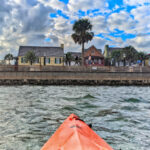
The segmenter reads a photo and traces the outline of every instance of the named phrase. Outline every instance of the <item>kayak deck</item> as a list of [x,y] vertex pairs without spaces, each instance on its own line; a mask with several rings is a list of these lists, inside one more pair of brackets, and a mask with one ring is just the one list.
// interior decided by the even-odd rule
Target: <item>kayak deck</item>
[[71,114],[61,125],[48,141],[47,141],[41,149],[42,150],[113,150],[108,144],[91,129],[85,122],[79,119],[80,118],[73,114]]

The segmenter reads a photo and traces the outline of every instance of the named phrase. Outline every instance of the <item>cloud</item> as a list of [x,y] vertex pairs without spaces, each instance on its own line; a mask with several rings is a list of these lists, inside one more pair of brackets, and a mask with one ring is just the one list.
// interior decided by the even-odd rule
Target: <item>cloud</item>
[[134,33],[134,28],[136,24],[135,20],[131,17],[129,13],[125,11],[122,11],[118,13],[112,13],[109,17],[107,21],[108,25],[110,30],[113,31],[116,29],[122,30],[126,32],[124,33]]
[[132,10],[131,13],[134,17],[134,19],[136,22],[136,32],[142,34],[142,33],[146,33],[150,32],[150,20],[149,22],[150,18],[150,6],[148,6],[142,5],[144,6],[140,6]]
[[124,0],[124,4],[137,6],[138,5],[142,5],[150,3],[150,1],[148,0]]
[[23,0],[8,0],[7,2],[2,0],[3,4],[3,5],[0,9],[2,17],[0,17],[2,21],[0,30],[1,36],[0,34],[0,39],[1,53],[3,53],[2,58],[6,53],[10,52],[14,52],[15,55],[17,55],[18,49],[20,45],[30,44],[31,45],[39,45],[43,45],[45,36],[49,28],[53,28],[53,20],[49,18],[49,13],[52,13],[56,11],[52,8],[48,6],[47,7],[40,3],[34,3],[34,5],[33,6],[28,4],[27,1]]
[[9,4],[7,4],[7,1],[3,0],[1,0],[0,13],[0,34],[2,32],[2,28],[4,24],[5,20],[5,16],[6,17],[10,14],[11,8]]
[[150,6],[144,5],[142,5],[137,7],[133,9],[132,8],[131,15],[133,16],[136,23],[134,29],[134,33],[136,33],[136,37],[134,39],[130,39],[129,41],[129,39],[125,42],[129,45],[132,45],[136,47],[137,49],[141,51],[150,52],[150,24],[149,19],[150,21]]
[[67,9],[66,5],[62,2],[58,0],[36,0],[45,6],[46,7],[51,7],[56,10],[62,10]]
[[[53,21],[52,18],[50,21],[49,16],[49,12],[53,12],[54,11],[53,9],[49,7],[45,7],[41,4],[37,4],[37,5],[31,8],[27,11],[25,10],[26,17],[24,17],[23,21],[22,19],[23,25],[22,33],[23,32],[29,32],[33,31],[38,32],[43,32],[49,28]],[[21,21],[21,16],[19,18]]]
[[[119,5],[119,3],[113,3],[115,9],[110,11],[108,3],[112,2],[108,0],[105,1],[99,0],[90,1],[92,0],[71,0],[66,4],[61,1],[57,0],[1,0],[0,11],[0,49],[1,59],[6,53],[11,52],[15,55],[17,55],[19,46],[22,45],[37,45],[58,46],[64,42],[66,51],[81,51],[81,46],[74,43],[71,37],[72,32],[72,23],[76,20],[83,17],[83,16],[89,19],[93,25],[93,32],[99,36],[94,37],[92,41],[88,43],[86,43],[85,47],[92,45],[94,45],[98,48],[104,49],[104,45],[107,44],[116,46],[121,47],[133,44],[137,49],[142,50],[150,51],[150,47],[149,43],[150,37],[150,14],[150,6],[146,0],[124,0],[124,4]],[[136,35],[130,39],[122,40],[124,35]],[[116,29],[123,33],[118,36],[115,34],[110,34],[116,32]],[[127,8],[131,6],[135,6],[129,12]],[[55,14],[56,17],[52,18],[51,19],[50,14]],[[48,41],[44,40],[47,38],[51,39]],[[69,17],[63,17],[64,15]]]
[[88,18],[90,19],[92,24],[93,24],[93,32],[96,34],[94,35],[101,33],[108,33],[107,27],[107,23],[105,17],[106,16],[96,16],[92,18]]
[[86,11],[89,10],[99,9],[103,12],[107,11],[108,3],[106,1],[98,0],[93,0],[95,1],[91,0],[69,0],[68,7],[69,11],[73,13],[78,12],[78,10]]
[[127,40],[127,43],[130,45],[132,45],[137,49],[141,51],[143,51],[149,53],[150,51],[150,41],[149,43],[150,39],[150,35],[145,35],[143,36],[137,36],[136,38],[129,40]]

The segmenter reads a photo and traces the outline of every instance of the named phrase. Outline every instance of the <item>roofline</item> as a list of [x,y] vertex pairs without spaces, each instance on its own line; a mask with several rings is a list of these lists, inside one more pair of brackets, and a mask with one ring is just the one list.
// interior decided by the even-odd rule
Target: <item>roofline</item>
[[123,48],[119,47],[109,47],[109,49],[123,49],[124,47]]
[[62,47],[58,47],[46,46],[19,46],[19,48],[22,47],[30,47],[35,48],[33,47],[42,48],[60,48],[64,49]]
[[91,47],[95,47],[97,50],[96,46],[92,45],[85,50],[87,50],[91,48]]

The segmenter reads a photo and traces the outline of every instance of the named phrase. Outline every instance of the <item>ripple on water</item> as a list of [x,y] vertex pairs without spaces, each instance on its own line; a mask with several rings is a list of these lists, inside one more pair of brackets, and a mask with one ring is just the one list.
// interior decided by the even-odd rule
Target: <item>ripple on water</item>
[[90,99],[94,99],[95,97],[89,94],[88,94],[84,96],[74,97],[63,97],[63,99],[71,101],[74,100],[79,101],[77,100]]
[[133,105],[129,106],[123,106],[122,109],[128,111],[136,111],[134,112],[139,111],[140,111],[138,107]]
[[69,106],[65,106],[61,109],[64,110],[68,110],[66,111],[74,112],[76,110],[80,111],[82,110],[75,107]]
[[131,98],[123,100],[126,102],[133,103],[137,103],[141,102],[141,100],[136,98]]
[[83,99],[94,99],[95,97],[89,94],[88,94],[84,96]]
[[103,117],[109,115],[115,115],[119,113],[118,111],[110,109],[103,109],[105,110],[100,110],[95,116]]
[[41,147],[56,130],[65,119],[72,113],[79,115],[87,123],[92,123],[94,131],[107,141],[115,150],[147,150],[150,142],[150,126],[149,128],[150,120],[150,98],[149,100],[150,91],[150,87],[116,87],[102,86],[98,87],[78,86],[32,86],[6,87],[0,86],[0,150],[12,150],[16,149],[23,150],[40,150]]

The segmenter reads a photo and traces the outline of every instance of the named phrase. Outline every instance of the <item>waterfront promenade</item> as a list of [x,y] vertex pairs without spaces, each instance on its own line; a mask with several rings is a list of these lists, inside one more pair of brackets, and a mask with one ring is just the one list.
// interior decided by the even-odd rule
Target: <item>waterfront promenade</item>
[[65,67],[67,66],[61,67],[34,67],[32,66],[28,67],[24,67],[6,66],[4,67],[0,67],[0,85],[150,85],[150,67]]

